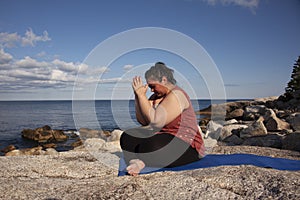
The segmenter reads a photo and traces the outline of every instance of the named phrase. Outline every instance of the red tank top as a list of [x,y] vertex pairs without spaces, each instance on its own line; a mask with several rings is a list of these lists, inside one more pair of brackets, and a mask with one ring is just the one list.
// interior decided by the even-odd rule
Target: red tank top
[[186,109],[178,116],[171,122],[163,127],[157,134],[164,133],[168,133],[173,135],[177,137],[190,144],[191,146],[192,147],[196,149],[200,156],[204,156],[205,151],[204,144],[203,140],[198,128],[196,116],[189,97],[184,90],[183,91],[180,87],[176,86],[173,90],[180,90],[185,96],[189,102],[189,107]]

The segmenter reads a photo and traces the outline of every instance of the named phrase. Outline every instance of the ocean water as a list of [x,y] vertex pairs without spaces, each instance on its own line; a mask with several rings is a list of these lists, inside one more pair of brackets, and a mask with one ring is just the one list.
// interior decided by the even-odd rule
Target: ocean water
[[[115,129],[121,129],[123,130],[137,126],[139,126],[135,118],[134,100],[97,100],[95,101],[79,101],[75,102],[69,101],[0,101],[0,149],[12,144],[20,148],[25,148],[37,145],[36,144],[21,137],[21,133],[23,129],[34,129],[48,124],[52,129],[57,129],[66,131],[73,130],[77,130],[81,128],[99,129],[111,131]],[[211,104],[211,100],[193,100],[192,103],[195,111],[205,108]],[[202,116],[198,116],[199,119]]]

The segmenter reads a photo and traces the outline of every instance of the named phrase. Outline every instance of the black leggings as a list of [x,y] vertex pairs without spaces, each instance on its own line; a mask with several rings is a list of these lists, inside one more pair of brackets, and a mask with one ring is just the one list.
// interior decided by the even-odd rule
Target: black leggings
[[170,134],[166,133],[157,134],[153,134],[153,131],[141,128],[126,130],[122,135],[120,140],[120,144],[123,151],[125,161],[128,166],[130,160],[135,159],[139,159],[143,161],[146,166],[155,167],[174,167],[184,165],[196,161],[200,159],[198,152],[187,143],[180,139]]

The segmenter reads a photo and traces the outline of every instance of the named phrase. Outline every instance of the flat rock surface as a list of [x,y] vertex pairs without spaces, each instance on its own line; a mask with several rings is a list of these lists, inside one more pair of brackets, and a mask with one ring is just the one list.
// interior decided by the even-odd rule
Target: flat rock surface
[[[134,177],[128,176],[118,177],[117,164],[119,159],[117,155],[103,152],[90,154],[89,152],[83,150],[79,151],[72,151],[60,153],[56,155],[0,157],[0,199],[71,199],[69,200],[79,199],[195,199],[300,199],[300,171],[283,171],[242,165],[240,166],[225,166],[193,170],[177,172],[160,172]],[[222,146],[213,148],[212,153],[223,153],[227,154],[236,153],[247,153],[300,160],[300,152],[259,147],[241,146]]]

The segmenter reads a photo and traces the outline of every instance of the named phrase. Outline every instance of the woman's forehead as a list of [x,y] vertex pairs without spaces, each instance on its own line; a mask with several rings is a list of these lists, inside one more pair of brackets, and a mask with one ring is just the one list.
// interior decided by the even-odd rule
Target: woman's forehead
[[148,79],[146,80],[148,84],[156,84],[161,83],[159,81],[151,79]]

